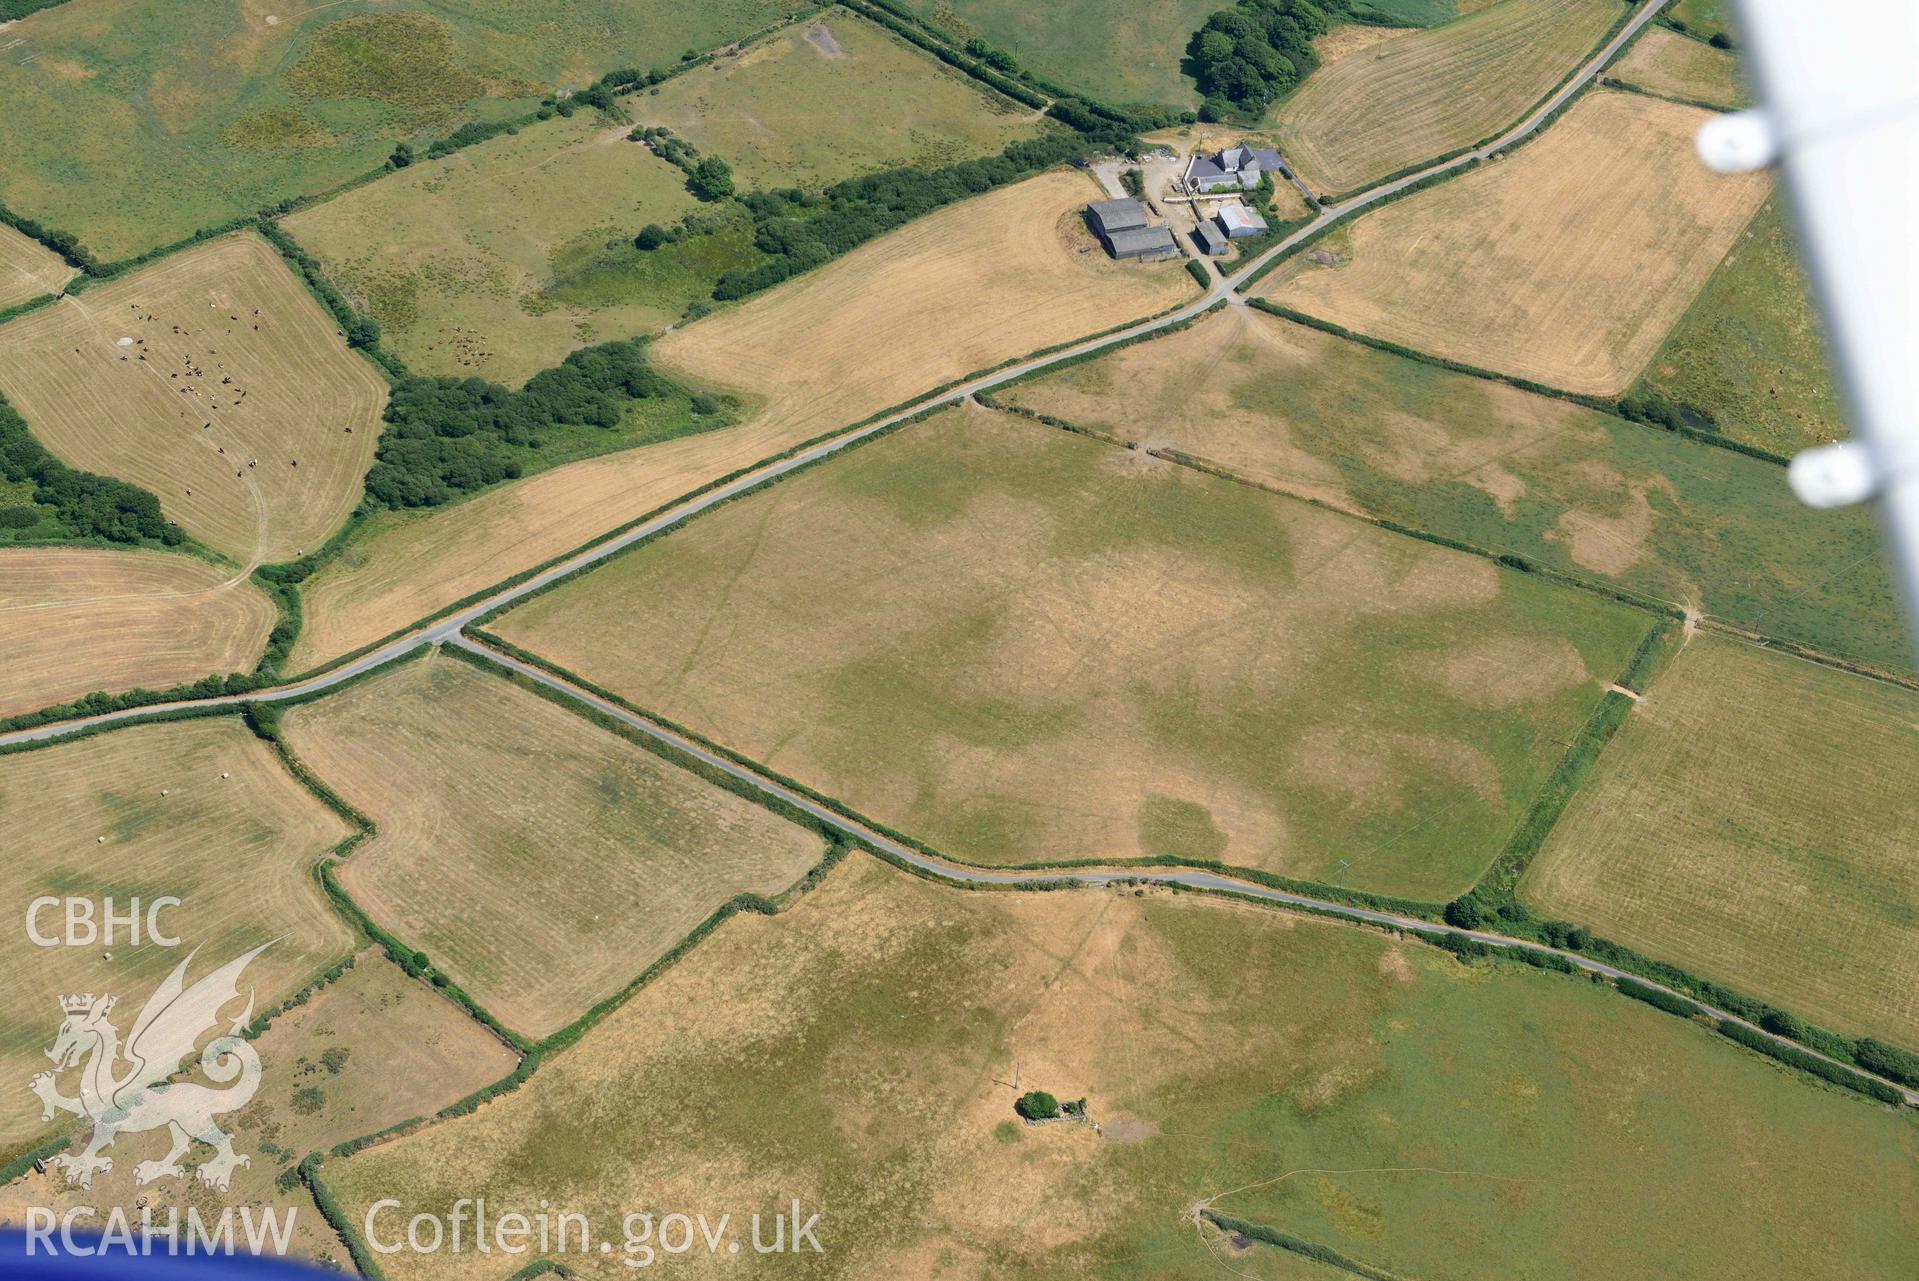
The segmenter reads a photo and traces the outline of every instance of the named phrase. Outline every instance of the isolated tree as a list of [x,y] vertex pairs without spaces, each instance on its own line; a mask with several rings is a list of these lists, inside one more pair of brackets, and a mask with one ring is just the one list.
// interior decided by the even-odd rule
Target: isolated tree
[[388,161],[389,167],[397,170],[408,166],[413,163],[415,156],[412,147],[405,141],[400,141],[396,145]]
[[666,229],[655,222],[645,226],[635,238],[635,246],[642,251],[652,251],[667,243],[669,237]]
[[697,198],[706,201],[719,201],[733,194],[734,185],[730,168],[721,158],[709,156],[699,161],[689,173],[688,188]]
[[1057,1118],[1060,1113],[1059,1103],[1053,1094],[1043,1091],[1034,1091],[1023,1095],[1016,1101],[1015,1108],[1018,1114],[1028,1120],[1041,1120]]

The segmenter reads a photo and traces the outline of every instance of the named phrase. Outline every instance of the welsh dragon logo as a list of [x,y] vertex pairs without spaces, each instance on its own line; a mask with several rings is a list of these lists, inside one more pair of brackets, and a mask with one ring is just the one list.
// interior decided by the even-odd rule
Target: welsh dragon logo
[[[36,1074],[29,1087],[43,1103],[42,1121],[51,1120],[57,1109],[93,1121],[94,1129],[84,1151],[55,1156],[49,1164],[64,1171],[68,1182],[88,1188],[95,1173],[112,1170],[112,1159],[99,1154],[122,1133],[168,1128],[172,1144],[164,1158],[139,1162],[135,1169],[137,1184],[185,1175],[180,1161],[195,1140],[217,1149],[215,1157],[198,1168],[198,1177],[209,1186],[226,1191],[233,1171],[252,1162],[233,1148],[232,1139],[214,1123],[214,1116],[243,1109],[257,1091],[262,1069],[254,1048],[238,1035],[251,1018],[254,997],[248,992],[246,1009],[200,1052],[199,1063],[208,1078],[229,1088],[216,1090],[191,1082],[169,1082],[205,1031],[218,1026],[220,1010],[238,997],[240,972],[271,943],[250,951],[187,986],[184,976],[198,949],[179,964],[150,997],[135,1020],[124,1044],[109,1017],[118,999],[110,994],[62,997],[64,1020],[49,1055],[57,1069]],[[77,1098],[59,1093],[56,1076],[76,1066],[82,1068]]]

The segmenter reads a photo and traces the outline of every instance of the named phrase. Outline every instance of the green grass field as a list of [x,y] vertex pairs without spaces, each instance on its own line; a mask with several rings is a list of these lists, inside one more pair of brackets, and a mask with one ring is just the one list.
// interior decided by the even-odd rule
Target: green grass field
[[796,6],[788,0],[716,0],[691,6],[664,0],[574,0],[561,6],[483,0],[452,6],[420,0],[352,0],[286,9],[262,2],[181,5],[163,0],[93,0],[49,9],[8,29],[9,63],[0,83],[0,199],[21,213],[77,234],[90,251],[109,259],[127,257],[293,196],[319,191],[381,164],[397,139],[429,140],[470,120],[518,114],[556,87],[577,88],[613,67],[671,65],[687,48],[705,50],[768,26]]
[[1812,310],[1789,232],[1776,199],[1763,208],[1672,331],[1642,377],[1637,390],[1658,394],[1711,419],[1727,436],[1783,453],[1842,438],[1846,433],[1819,323]]
[[1179,333],[1019,385],[1004,394],[1009,401],[1089,427],[1202,459],[1250,479],[1500,552],[1514,552],[1593,582],[1625,588],[1822,649],[1903,668],[1911,664],[1906,632],[1872,518],[1861,510],[1813,512],[1790,495],[1781,467],[1547,398],[1379,351],[1237,308]]
[[1702,39],[1708,39],[1715,34],[1726,33],[1730,30],[1723,0],[1679,0],[1665,14],[1667,20]]
[[817,21],[794,26],[732,58],[690,72],[628,102],[640,122],[666,126],[702,150],[726,159],[743,187],[819,189],[855,175],[902,165],[935,168],[999,151],[1040,131],[1037,113],[989,89],[853,12],[834,8]]
[[[688,301],[708,295],[719,272],[740,263],[749,231],[742,225],[730,252],[699,239],[641,254],[630,242],[647,223],[672,224],[700,205],[686,190],[684,173],[626,137],[630,129],[590,111],[550,120],[434,161],[425,161],[288,218],[285,229],[323,262],[330,277],[383,327],[383,343],[417,372],[460,376],[478,374],[514,387],[579,346],[647,332],[679,317]],[[635,270],[617,277],[594,270],[594,263],[633,260]]]
[[[804,1274],[821,1277],[1205,1278],[1316,1275],[1256,1252],[1252,1272],[1190,1217],[1199,1208],[1286,1230],[1401,1277],[1438,1281],[1521,1277],[1693,1281],[1739,1276],[1896,1277],[1919,1251],[1919,1127],[1908,1117],[1799,1077],[1698,1027],[1583,981],[1516,969],[1468,968],[1425,946],[1260,909],[1161,893],[973,894],[931,885],[857,855],[782,918],[737,917],[514,1093],[471,1114],[326,1165],[322,1175],[357,1224],[377,1198],[397,1197],[382,1226],[476,1195],[501,1214],[549,1199],[604,1223],[635,1206],[770,1213],[796,1196],[822,1219]],[[393,1281],[504,1277],[533,1256],[480,1261],[445,1253],[381,1258]],[[1013,1081],[1086,1103],[1101,1128],[1019,1123]],[[571,1253],[562,1262],[593,1279],[632,1274],[614,1257]]]
[[1650,622],[1646,614],[1296,503],[1006,415],[975,409],[942,415],[730,507],[515,610],[493,626],[510,639],[960,858],[990,863],[1184,855],[1430,899],[1450,898],[1483,868]]
[[[1231,5],[1225,0],[1162,0],[1158,3],[1095,4],[1092,0],[1069,0],[1039,5],[1009,0],[910,0],[922,18],[960,43],[976,37],[1016,56],[1027,70],[1064,87],[1113,104],[1186,108],[1198,106],[1199,97],[1192,79],[1180,70],[1187,43],[1212,14]],[[1388,25],[1434,26],[1455,16],[1454,0],[1367,0],[1353,7]]]
[[1545,913],[1590,924],[1598,933],[1851,1035],[1872,1035],[1919,1048],[1919,861],[1910,839],[1910,817],[1919,803],[1919,694],[1702,633],[1650,689],[1575,798],[1520,887],[1524,899]]
[[1188,40],[1222,4],[1220,0],[1163,0],[1159,3],[1114,5],[1093,0],[1063,0],[1059,3],[1033,4],[1018,0],[912,0],[921,17],[960,43],[976,37],[1015,55],[1025,67],[1051,81],[1110,103],[1194,107],[1200,101],[1193,81],[1179,69]]

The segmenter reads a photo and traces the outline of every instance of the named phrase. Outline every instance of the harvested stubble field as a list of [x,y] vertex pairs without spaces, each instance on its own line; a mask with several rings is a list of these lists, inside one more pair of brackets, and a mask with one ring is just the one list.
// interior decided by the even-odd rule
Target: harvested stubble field
[[[189,976],[202,974],[259,944],[276,940],[245,972],[257,1012],[290,995],[351,948],[352,934],[328,903],[310,868],[350,831],[344,822],[286,773],[271,748],[232,716],[131,728],[0,758],[0,828],[10,833],[14,856],[0,862],[0,902],[14,924],[0,944],[0,1063],[22,1087],[45,1060],[62,1017],[58,998],[67,993],[110,992],[121,996],[123,1033],[147,996],[194,946],[203,949]],[[170,894],[183,902],[160,917],[162,927],[183,941],[180,949],[141,945],[35,947],[24,929],[30,902],[47,894],[102,899],[112,896],[117,911]],[[0,1110],[0,1156],[10,1156],[52,1128],[40,1122],[40,1102],[21,1087]],[[42,935],[63,934],[57,907],[39,917]]]
[[1178,264],[1115,264],[1095,249],[1077,214],[1097,190],[1079,174],[1050,173],[938,211],[747,303],[671,333],[650,349],[655,362],[742,391],[764,406],[740,426],[565,466],[429,515],[381,514],[303,587],[305,628],[293,654],[295,669],[314,666],[366,645],[425,615],[572,549],[722,475],[843,427],[970,371],[1164,310],[1192,294],[1193,284]]
[[1734,245],[1650,364],[1638,386],[1716,424],[1727,436],[1783,453],[1842,439],[1846,433],[1821,326],[1808,301],[1808,292],[1782,210],[1770,200]]
[[[1753,1275],[1895,1276],[1919,1245],[1919,1128],[1892,1111],[1811,1083],[1692,1025],[1584,982],[1516,968],[1469,968],[1422,944],[1248,906],[1160,893],[965,894],[854,856],[784,916],[735,918],[517,1090],[464,1116],[326,1166],[322,1175],[356,1224],[385,1196],[381,1228],[482,1195],[494,1213],[534,1209],[542,1198],[581,1212],[603,1233],[634,1205],[727,1207],[743,1240],[750,1213],[789,1209],[792,1196],[821,1217],[808,1276],[1310,1277],[1297,1269],[1248,1270],[1189,1216],[1196,1207],[1278,1227],[1403,1277],[1590,1276],[1642,1281]],[[394,1281],[501,1279],[531,1260],[441,1254],[383,1258]],[[1012,1103],[1031,1088],[1086,1102],[1098,1126],[1020,1124]],[[631,1275],[614,1255],[572,1252],[560,1261],[590,1277]],[[674,1260],[688,1276],[734,1275],[723,1250]]]
[[138,484],[157,495],[164,513],[202,543],[245,565],[283,560],[320,546],[353,510],[375,449],[388,386],[373,367],[347,348],[333,321],[269,245],[249,232],[206,243],[10,323],[0,347],[0,386],[45,446],[71,465]]
[[1648,625],[1645,615],[1456,553],[1065,432],[978,408],[949,411],[726,508],[520,607],[493,624],[505,637],[959,858],[995,864],[1146,856],[1191,856],[1428,899],[1447,899],[1477,876]]
[[0,718],[67,701],[98,690],[116,694],[137,688],[163,689],[207,675],[252,669],[277,618],[273,602],[253,584],[206,562],[179,554],[66,547],[0,549]]
[[513,387],[582,346],[647,332],[679,316],[687,303],[710,292],[716,273],[692,270],[670,246],[650,256],[652,270],[588,306],[565,303],[547,293],[571,260],[595,258],[613,240],[625,245],[648,223],[672,224],[699,205],[685,188],[685,173],[626,137],[631,128],[583,110],[570,119],[557,117],[436,160],[427,160],[286,219],[287,232],[322,261],[331,280],[382,326],[382,343],[418,373],[484,377]]
[[1911,817],[1919,801],[1919,694],[1708,634],[1695,635],[1608,748],[1521,885],[1523,897],[1544,912],[1589,924],[1596,932],[1849,1034],[1874,1035],[1919,1048],[1919,858],[1911,839]]
[[1040,130],[1040,114],[997,93],[847,9],[829,9],[824,17],[752,45],[739,55],[690,72],[629,101],[629,110],[644,124],[666,126],[704,152],[725,158],[745,187],[798,187],[814,190],[857,175],[904,164],[932,168],[995,152]]
[[1658,26],[1649,27],[1623,58],[1609,68],[1607,75],[1653,94],[1732,109],[1746,106],[1750,99],[1733,54]]
[[446,998],[405,975],[376,948],[360,952],[352,968],[304,1004],[279,1016],[254,1043],[262,1063],[261,1088],[250,1105],[220,1121],[252,1164],[235,1172],[226,1193],[204,1188],[190,1173],[211,1151],[198,1145],[186,1156],[187,1178],[135,1184],[136,1159],[159,1158],[165,1145],[160,1134],[127,1135],[115,1143],[115,1166],[85,1190],[68,1185],[60,1172],[29,1173],[0,1191],[0,1222],[22,1223],[31,1207],[47,1207],[62,1217],[77,1207],[93,1207],[74,1222],[95,1228],[116,1207],[136,1221],[143,1206],[162,1224],[170,1210],[197,1206],[206,1217],[229,1205],[295,1212],[289,1254],[338,1269],[348,1264],[348,1254],[301,1184],[282,1192],[274,1181],[307,1154],[437,1111],[514,1070],[518,1056]]
[[1516,121],[1586,59],[1623,14],[1618,0],[1504,0],[1434,28],[1396,35],[1315,71],[1277,110],[1273,125],[1285,155],[1305,180],[1324,194],[1351,191],[1419,162],[1475,144]]
[[473,120],[500,120],[526,112],[555,87],[579,88],[613,67],[671,66],[686,49],[710,49],[767,27],[800,6],[787,0],[574,0],[562,5],[486,0],[450,5],[424,0],[342,0],[291,7],[265,0],[183,5],[171,0],[98,0],[48,9],[9,27],[9,73],[0,79],[0,196],[10,207],[77,235],[91,251],[107,259],[123,259],[287,199],[323,191],[382,165],[398,138],[423,143]]
[[1553,125],[1511,156],[1357,219],[1339,239],[1330,266],[1310,254],[1292,258],[1261,287],[1275,301],[1371,336],[1490,370],[1582,394],[1616,396],[1633,382],[1765,196],[1771,181],[1761,173],[1730,177],[1711,174],[1695,158],[1692,139],[1709,112],[1621,91],[1592,91]]
[[341,867],[341,883],[375,920],[430,958],[508,1027],[535,1038],[551,1033],[628,983],[732,895],[746,891],[771,895],[791,885],[823,855],[821,839],[530,692],[454,658],[434,657],[406,664],[338,695],[295,709],[284,720],[286,740],[306,764],[378,824],[379,832]]
[[59,257],[11,227],[0,225],[0,308],[6,308],[45,294],[57,292],[75,273]]
[[1911,663],[1906,626],[1879,548],[1877,524],[1865,510],[1814,511],[1792,497],[1779,466],[1563,402],[1387,353],[1243,308],[1230,308],[1183,331],[1018,385],[1001,394],[1010,402],[1119,438],[1181,454],[1258,484],[1500,552],[1513,552],[1600,584],[1620,587],[1836,654],[1901,668]]

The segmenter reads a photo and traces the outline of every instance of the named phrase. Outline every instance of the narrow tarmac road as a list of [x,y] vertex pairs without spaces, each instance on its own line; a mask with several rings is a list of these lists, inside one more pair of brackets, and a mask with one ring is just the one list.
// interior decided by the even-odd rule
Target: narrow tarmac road
[[561,577],[609,557],[671,525],[727,501],[745,491],[845,449],[924,411],[955,403],[1042,370],[1189,321],[1222,301],[1239,302],[1238,287],[1266,264],[1332,224],[1399,193],[1418,182],[1478,162],[1536,131],[1545,119],[1591,82],[1624,44],[1652,19],[1667,0],[1646,0],[1639,11],[1565,85],[1520,122],[1483,147],[1380,185],[1335,206],[1326,207],[1316,218],[1219,281],[1201,297],[1175,311],[1129,328],[1004,368],[926,398],[866,426],[845,433],[794,456],[765,465],[721,487],[688,500],[618,537],[593,545],[522,583],[493,593],[480,602],[396,638],[355,659],[305,679],[240,696],[223,696],[126,709],[0,734],[0,746],[58,738],[84,730],[131,722],[191,706],[215,707],[250,701],[272,702],[295,698],[336,686],[423,645],[444,643],[475,619],[536,592]]
[[936,858],[895,840],[673,730],[531,664],[458,633],[448,642],[554,691],[791,806],[896,861],[954,885],[1038,886],[1065,882],[1092,888],[1116,883],[1161,885],[1224,893],[1385,928],[1467,938],[1492,947],[1558,957],[1583,971],[1615,980],[1628,979],[1688,1003],[1701,1015],[1743,1026],[1776,1043],[1806,1053],[1862,1078],[1878,1081],[1900,1092],[1908,1106],[1919,1107],[1919,1093],[1824,1055],[1687,994],[1578,953],[1492,933],[1311,897],[1200,869],[1098,868],[1033,871],[987,869]]
[[1240,302],[1236,291],[1247,278],[1325,227],[1433,177],[1482,161],[1530,134],[1596,77],[1621,47],[1655,16],[1666,0],[1647,0],[1637,14],[1564,86],[1515,126],[1480,148],[1388,182],[1332,207],[1219,282],[1198,300],[1156,319],[982,376],[681,503],[616,538],[594,545],[531,578],[316,676],[250,694],[184,701],[97,715],[0,735],[0,746],[51,739],[189,708],[284,701],[334,687],[422,646],[449,644],[471,651],[689,755],[804,812],[907,866],[953,884],[1029,885],[1066,880],[1094,888],[1122,881],[1225,893],[1376,926],[1464,937],[1494,947],[1556,956],[1584,971],[1612,979],[1629,979],[1688,1003],[1701,1015],[1746,1027],[1768,1039],[1899,1091],[1908,1106],[1919,1107],[1919,1092],[1838,1061],[1685,994],[1585,956],[1522,940],[1302,895],[1195,869],[1084,869],[1042,874],[984,869],[937,859],[893,840],[667,728],[462,634],[478,618],[752,488],[834,454],[929,409],[951,404],[1057,364],[1189,321],[1221,301]]

